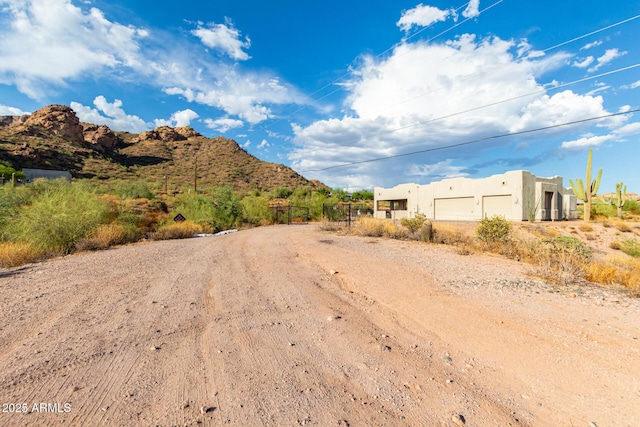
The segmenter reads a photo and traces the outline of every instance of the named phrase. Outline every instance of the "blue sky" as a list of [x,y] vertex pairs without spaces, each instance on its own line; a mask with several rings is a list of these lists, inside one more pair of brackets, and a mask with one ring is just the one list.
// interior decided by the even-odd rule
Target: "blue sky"
[[[482,177],[522,168],[541,176],[563,175],[567,187],[569,178],[584,177],[588,148],[594,149],[594,168],[604,168],[601,192],[614,191],[616,182],[625,181],[630,191],[640,192],[640,113],[627,113],[640,107],[640,1],[621,0],[580,0],[523,2],[518,0],[428,1],[276,1],[58,0],[0,0],[0,115],[24,115],[52,103],[70,105],[84,121],[136,133],[162,125],[190,126],[209,138],[221,135],[233,139],[260,159],[289,165],[306,177],[349,190],[409,182],[424,183],[455,176]],[[429,150],[457,144],[465,144],[445,149]]]

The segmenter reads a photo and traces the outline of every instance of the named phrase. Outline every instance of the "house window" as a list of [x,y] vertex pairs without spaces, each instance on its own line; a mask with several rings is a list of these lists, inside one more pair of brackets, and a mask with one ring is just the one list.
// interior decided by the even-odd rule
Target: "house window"
[[402,199],[398,200],[379,200],[377,203],[377,211],[396,211],[407,210],[407,199]]

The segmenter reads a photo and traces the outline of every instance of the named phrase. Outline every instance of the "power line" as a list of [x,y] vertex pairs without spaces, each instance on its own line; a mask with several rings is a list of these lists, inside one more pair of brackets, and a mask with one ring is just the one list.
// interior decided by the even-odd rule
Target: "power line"
[[[590,36],[640,18],[640,14],[634,16],[604,27],[598,29],[552,46],[542,50],[542,52],[547,52]],[[396,103],[390,106],[393,107],[408,102],[433,93],[438,90],[444,89],[452,85],[447,85],[430,91]],[[470,17],[458,23],[430,38],[425,40],[427,43],[456,28],[473,18]],[[347,72],[324,86],[313,92],[310,97],[341,81],[351,73]],[[328,97],[342,90],[342,88],[337,88],[314,101],[319,101]],[[500,0],[479,11],[479,15],[503,2],[505,0]],[[418,34],[432,27],[435,23],[423,28],[405,39],[406,40],[414,37]],[[375,58],[379,58],[395,48],[395,45],[376,55]],[[464,80],[468,80],[480,74],[479,71],[466,76]],[[304,105],[290,114],[294,114],[309,107]],[[470,3],[466,3],[455,10],[457,11],[465,7]],[[271,124],[274,125],[286,119],[282,118]]]
[[558,44],[543,50],[543,52],[546,52],[576,41],[606,30],[639,18],[640,18],[640,15],[637,15],[622,21],[618,22],[597,30],[591,32],[564,42]]
[[376,137],[404,130],[424,124],[433,122],[457,116],[463,114],[479,110],[526,97],[544,93],[551,90],[556,90],[565,87],[624,71],[631,69],[640,67],[640,63],[638,63],[633,65],[606,72],[600,74],[587,77],[570,82],[558,85],[548,88],[543,88],[535,91],[504,99],[480,106],[434,118],[422,121],[419,121],[405,126],[367,135],[368,138]]
[[[486,11],[503,2],[505,0],[498,0],[498,1],[487,7],[479,11],[477,16],[467,18],[436,35],[428,39],[427,42],[433,41],[436,38],[454,29],[470,20],[475,18]],[[329,83],[328,83],[311,93],[308,97],[312,97],[326,89],[335,85],[351,74],[350,72],[346,72]],[[319,98],[312,100],[317,102],[330,96],[342,90],[343,89],[339,87]],[[410,39],[431,27],[437,23],[435,22],[418,31],[405,39],[406,40]],[[379,58],[394,49],[396,45],[395,45],[376,55],[374,58]],[[304,105],[293,111],[290,115],[295,114],[308,108],[308,105]],[[267,129],[271,128],[274,125],[286,119],[282,118],[271,123]],[[457,11],[467,6],[471,2],[468,2],[463,5],[455,9]]]
[[459,143],[425,149],[394,155],[359,161],[342,164],[319,169],[315,169],[300,171],[301,173],[322,171],[373,162],[408,156],[463,146],[496,139],[542,131],[597,120],[638,112],[640,108],[632,110],[578,120],[570,122],[521,131],[495,135]]
[[[640,14],[636,16],[626,19],[577,37],[544,49],[540,52],[547,52],[576,41],[598,33],[634,20],[640,18]],[[388,106],[391,108],[410,102],[436,92],[440,90],[452,87],[453,83],[447,85],[443,85],[439,87],[412,97],[412,98],[397,102]],[[496,66],[485,69],[477,71],[464,77],[459,81],[467,81],[479,75],[481,71],[488,72],[494,69],[499,69],[501,65]]]

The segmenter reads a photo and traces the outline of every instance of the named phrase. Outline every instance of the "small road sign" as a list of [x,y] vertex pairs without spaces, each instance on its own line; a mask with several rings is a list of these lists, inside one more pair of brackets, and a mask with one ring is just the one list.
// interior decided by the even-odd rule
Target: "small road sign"
[[182,222],[186,220],[186,218],[181,214],[179,213],[172,219],[176,222]]

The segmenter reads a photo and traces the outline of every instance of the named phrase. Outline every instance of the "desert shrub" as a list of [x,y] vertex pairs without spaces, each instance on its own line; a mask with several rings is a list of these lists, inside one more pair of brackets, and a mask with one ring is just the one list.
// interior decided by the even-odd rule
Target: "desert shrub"
[[156,196],[149,188],[145,182],[139,181],[122,181],[117,184],[114,189],[114,193],[120,197],[127,198],[139,198],[152,199]]
[[368,190],[360,190],[352,193],[352,200],[374,200],[374,194],[372,191]]
[[581,223],[578,227],[581,231],[587,233],[587,232],[591,232],[593,231],[593,227],[588,223]]
[[612,241],[609,245],[610,248],[616,250],[620,250],[622,245],[621,244],[619,241]]
[[551,238],[542,239],[541,244],[542,249],[553,255],[566,254],[574,255],[579,259],[585,262],[589,261],[593,255],[591,251],[580,239],[570,236],[559,236]]
[[79,251],[94,250],[104,249],[116,245],[124,244],[136,241],[140,238],[142,233],[134,226],[130,224],[111,223],[109,224],[103,224],[98,226],[91,235],[77,242],[74,248]]
[[40,260],[44,257],[43,251],[37,247],[29,243],[21,242],[4,242],[0,244],[0,267],[5,268],[15,267]]
[[587,280],[597,283],[608,285],[618,285],[623,286],[640,295],[640,260],[617,257],[611,257],[604,260],[590,263],[585,266],[585,276]]
[[293,194],[293,190],[289,189],[290,188],[279,186],[281,187],[278,187],[272,191],[272,197],[275,198],[279,198],[283,199],[287,198]]
[[[328,219],[322,219],[320,222],[319,228],[322,230],[331,232],[340,231],[344,229],[344,225],[342,223],[326,220]],[[354,233],[359,234],[357,231],[358,230],[357,225],[354,229]],[[360,234],[363,235],[365,234]]]
[[409,238],[409,231],[404,227],[400,224],[395,221],[385,220],[380,220],[383,221],[383,235],[390,238],[397,239],[405,239]]
[[377,219],[375,218],[366,217],[358,220],[354,228],[354,232],[360,236],[377,237],[383,237],[385,230],[385,224],[386,220]]
[[529,259],[538,267],[537,271],[538,275],[551,282],[558,282],[566,284],[574,281],[584,276],[585,265],[591,261],[592,255],[591,251],[583,242],[576,238],[571,236],[557,236],[555,237],[542,239],[533,246]]
[[154,237],[155,240],[163,240],[178,239],[191,238],[194,234],[205,233],[210,233],[212,230],[206,226],[190,221],[185,221],[178,223],[174,223],[162,226],[155,232]]
[[19,216],[11,219],[7,226],[6,234],[13,241],[28,242],[47,252],[66,254],[72,251],[78,241],[90,235],[99,224],[107,222],[109,212],[108,205],[86,186],[67,184],[55,185],[47,189],[35,198],[32,204],[22,209]]
[[271,220],[271,212],[267,200],[261,197],[255,196],[247,196],[241,200],[243,211],[243,221],[248,224],[255,226],[261,225],[266,220]]
[[422,214],[416,214],[414,218],[405,218],[401,219],[401,225],[408,229],[409,233],[413,234],[419,230],[422,226],[426,220],[426,216]]
[[498,243],[506,241],[510,237],[511,229],[511,224],[503,216],[492,216],[494,217],[482,219],[476,229],[476,235],[479,240],[484,243]]
[[620,242],[620,250],[628,255],[632,256],[632,257],[636,258],[640,257],[640,241],[636,238],[632,238],[630,239],[625,239]]
[[210,196],[199,194],[183,196],[176,201],[174,210],[170,214],[171,218],[178,213],[181,213],[185,218],[215,231],[219,231],[231,228],[239,224],[242,219],[243,209],[241,198],[232,191],[230,187],[216,188],[212,191]]
[[628,223],[624,222],[618,222],[615,227],[616,227],[617,230],[621,232],[632,232],[633,230],[631,226]]
[[442,224],[434,223],[432,229],[432,240],[434,243],[457,246],[462,245],[470,245],[472,240],[465,232],[454,226],[449,224]]

